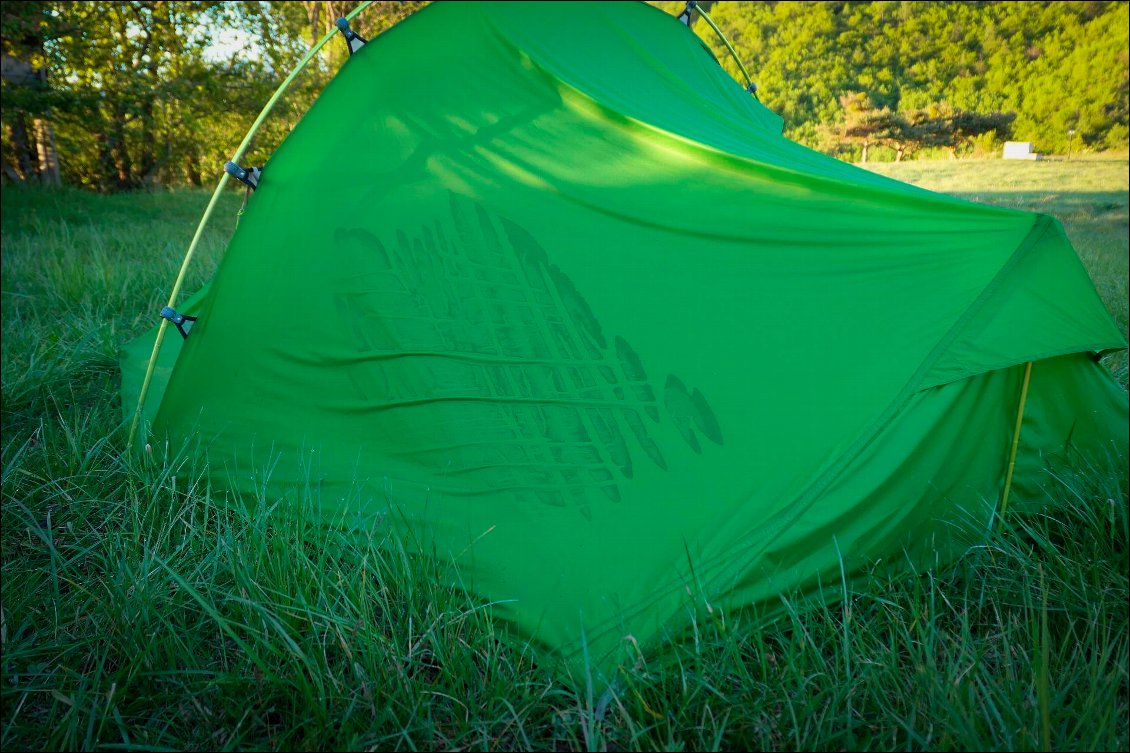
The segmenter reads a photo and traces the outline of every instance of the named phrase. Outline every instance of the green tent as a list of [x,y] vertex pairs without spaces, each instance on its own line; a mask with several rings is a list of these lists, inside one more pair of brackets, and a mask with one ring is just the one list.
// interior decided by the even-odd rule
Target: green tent
[[[1097,354],[1126,346],[1059,223],[1049,216],[969,202],[891,181],[785,140],[781,120],[727,74],[688,26],[646,4],[505,3],[432,5],[358,49],[266,165],[214,279],[181,310],[198,318],[187,335],[165,338],[145,409],[141,443],[200,446],[212,484],[248,500],[304,497],[326,524],[399,531],[424,554],[457,563],[459,582],[519,639],[572,672],[585,664],[607,678],[637,650],[685,633],[694,617],[776,602],[779,593],[840,580],[840,567],[941,556],[960,544],[953,532],[989,527],[1003,496],[1021,400],[1026,395],[1011,492],[1016,505],[1040,500],[1041,467],[1061,459],[1126,455],[1127,396],[1096,361]],[[122,366],[125,415],[133,415],[155,331],[127,346]]]

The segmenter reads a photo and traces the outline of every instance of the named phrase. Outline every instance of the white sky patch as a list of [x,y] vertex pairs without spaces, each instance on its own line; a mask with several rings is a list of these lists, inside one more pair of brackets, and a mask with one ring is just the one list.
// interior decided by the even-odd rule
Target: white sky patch
[[212,42],[204,51],[204,58],[210,62],[217,62],[229,60],[234,56],[257,60],[261,59],[262,51],[257,39],[243,30],[232,28],[220,28],[212,29]]

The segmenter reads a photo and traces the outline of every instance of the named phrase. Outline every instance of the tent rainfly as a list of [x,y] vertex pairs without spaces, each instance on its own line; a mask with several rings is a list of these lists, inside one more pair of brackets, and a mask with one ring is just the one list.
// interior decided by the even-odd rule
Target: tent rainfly
[[200,446],[212,484],[243,500],[293,498],[326,525],[388,530],[448,563],[470,596],[564,676],[589,669],[608,681],[639,646],[661,657],[664,639],[685,636],[693,617],[776,603],[779,593],[839,582],[841,569],[949,557],[991,525],[1008,493],[1014,507],[1040,501],[1041,470],[1053,462],[1126,458],[1128,397],[1097,362],[1097,354],[1127,347],[1058,221],[1045,215],[966,201],[893,181],[809,150],[782,137],[782,121],[725,72],[690,27],[644,3],[434,3],[373,40],[350,38],[351,57],[260,172],[231,170],[256,190],[210,284],[167,316],[187,337],[161,326],[126,346],[122,362],[124,415],[141,419],[135,446]]

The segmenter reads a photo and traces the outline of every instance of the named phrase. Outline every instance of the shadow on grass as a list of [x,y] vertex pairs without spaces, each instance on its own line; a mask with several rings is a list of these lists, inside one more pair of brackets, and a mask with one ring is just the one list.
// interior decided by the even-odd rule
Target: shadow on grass
[[1121,219],[1124,223],[1130,209],[1130,196],[1124,192],[1086,192],[1074,191],[1061,193],[1041,191],[997,191],[993,192],[953,192],[952,196],[993,205],[1054,214],[1062,219],[1117,221]]

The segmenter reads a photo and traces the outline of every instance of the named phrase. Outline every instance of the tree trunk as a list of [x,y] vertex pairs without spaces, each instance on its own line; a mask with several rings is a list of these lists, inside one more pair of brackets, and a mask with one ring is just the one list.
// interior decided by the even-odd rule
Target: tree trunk
[[321,13],[321,3],[317,0],[304,0],[304,4],[308,19],[310,35],[310,45],[315,44],[321,35],[321,23],[320,19]]
[[44,119],[36,118],[34,122],[38,159],[38,171],[41,182],[48,185],[57,186],[61,185],[61,177],[53,130],[50,122]]
[[[53,130],[48,119],[18,109],[12,129],[12,144],[16,153],[15,159],[22,181],[37,179],[51,185],[60,185],[60,172]],[[36,68],[30,63],[8,54],[3,54],[0,64],[0,75],[9,85],[33,90],[45,90],[47,86],[47,72],[45,68]]]
[[125,114],[119,110],[113,113],[110,143],[114,165],[117,175],[116,187],[120,190],[125,190],[133,187],[133,166],[126,139],[125,128]]
[[31,140],[28,130],[26,116],[23,112],[17,111],[12,127],[12,142],[15,153],[16,169],[22,181],[28,181],[36,176],[36,164],[32,157]]
[[139,146],[140,150],[138,176],[138,184],[149,183],[153,178],[158,166],[153,135],[154,105],[152,94],[146,94],[141,109],[141,130]]
[[868,160],[869,142],[865,140],[862,145],[861,163],[866,164]]
[[106,192],[111,189],[110,172],[110,167],[113,163],[113,152],[110,140],[104,130],[96,134],[96,142],[98,146],[99,160],[99,168],[97,169],[98,187],[99,191]]
[[195,144],[184,154],[184,168],[187,181],[191,186],[198,188],[202,186],[202,177],[199,167]]

